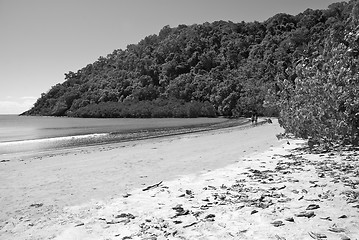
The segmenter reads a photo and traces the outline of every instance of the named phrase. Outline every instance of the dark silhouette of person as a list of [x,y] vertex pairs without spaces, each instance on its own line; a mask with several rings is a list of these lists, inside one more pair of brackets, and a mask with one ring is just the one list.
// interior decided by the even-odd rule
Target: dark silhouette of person
[[256,111],[253,111],[252,114],[251,118],[252,124],[256,125],[258,120],[258,116]]

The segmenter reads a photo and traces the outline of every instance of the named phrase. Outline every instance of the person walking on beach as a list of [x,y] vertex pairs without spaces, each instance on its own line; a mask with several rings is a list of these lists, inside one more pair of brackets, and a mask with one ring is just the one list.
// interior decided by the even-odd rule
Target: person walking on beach
[[256,125],[257,123],[258,117],[256,111],[253,111],[252,114],[251,119],[252,125]]

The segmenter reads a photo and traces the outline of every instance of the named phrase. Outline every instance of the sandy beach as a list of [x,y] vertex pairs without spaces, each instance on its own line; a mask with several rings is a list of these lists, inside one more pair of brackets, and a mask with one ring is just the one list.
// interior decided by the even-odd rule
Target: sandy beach
[[35,156],[0,160],[0,239],[227,239],[359,239],[359,164],[357,151],[350,150],[322,153],[309,153],[304,140],[278,140],[275,135],[283,131],[275,120],[273,124],[263,124],[254,127],[250,125],[190,134],[74,149]]

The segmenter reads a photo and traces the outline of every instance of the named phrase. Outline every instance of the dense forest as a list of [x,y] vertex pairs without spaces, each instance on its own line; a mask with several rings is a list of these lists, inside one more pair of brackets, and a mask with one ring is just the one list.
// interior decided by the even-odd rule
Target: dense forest
[[279,116],[282,126],[295,135],[307,138],[326,138],[354,142],[358,140],[359,108],[358,58],[359,54],[359,4],[357,0],[332,4],[322,11],[309,9],[295,16],[283,13],[278,14],[263,22],[243,22],[237,23],[221,21],[210,23],[177,26],[172,28],[166,25],[157,35],[148,36],[136,44],[128,45],[125,50],[116,50],[79,70],[65,74],[65,81],[52,87],[47,93],[43,93],[31,109],[22,115],[39,115],[85,117],[181,117],[216,116],[220,115],[233,117],[247,116],[254,112],[267,116]]

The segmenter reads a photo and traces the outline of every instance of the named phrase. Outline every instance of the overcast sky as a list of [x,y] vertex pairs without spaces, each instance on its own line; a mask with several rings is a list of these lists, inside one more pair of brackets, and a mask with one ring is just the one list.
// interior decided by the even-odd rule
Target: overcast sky
[[105,56],[117,49],[125,49],[127,45],[137,43],[146,36],[157,33],[166,25],[173,27],[183,24],[188,24],[210,22],[221,20],[236,22],[264,21],[277,13],[287,13],[295,15],[309,8],[314,9],[326,9],[328,5],[340,0],[176,0],[49,0],[0,0],[0,114],[20,113],[30,108],[42,92],[46,92],[54,85],[64,81],[64,73],[71,71],[75,72],[86,65],[95,61],[101,56]]

